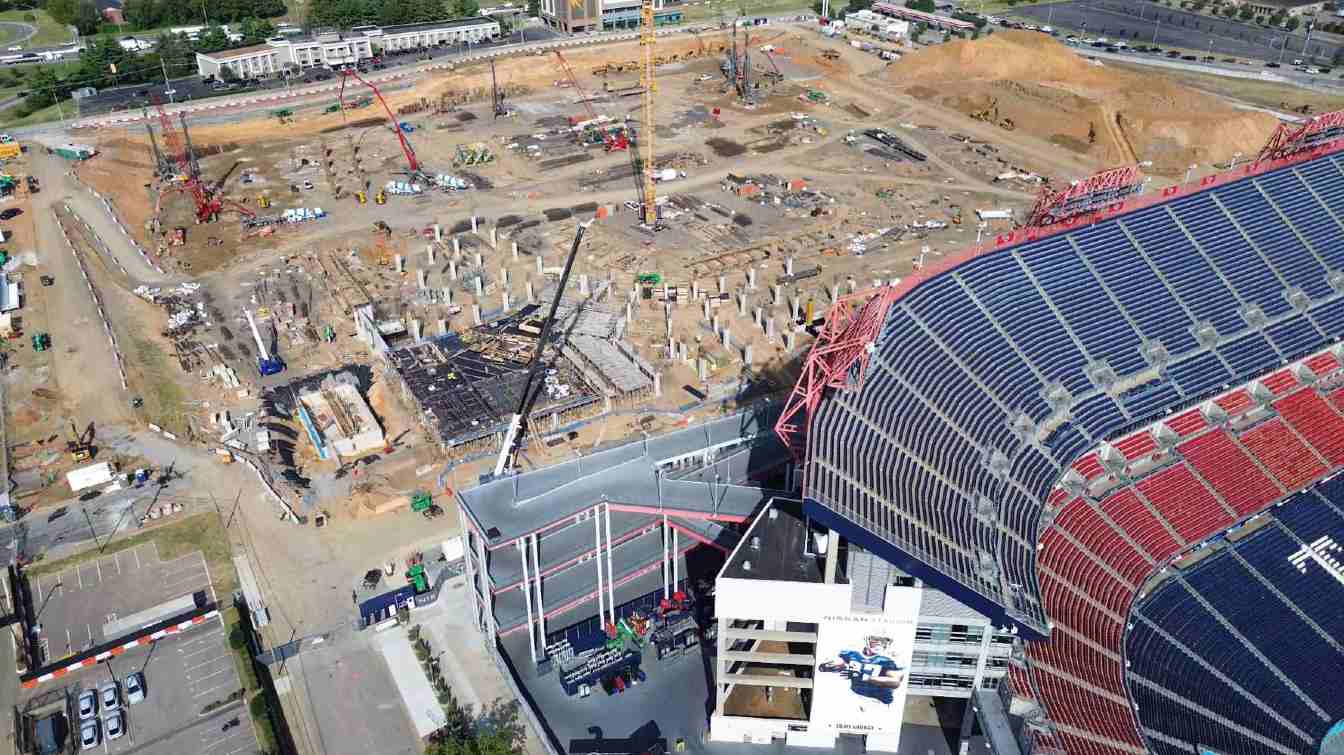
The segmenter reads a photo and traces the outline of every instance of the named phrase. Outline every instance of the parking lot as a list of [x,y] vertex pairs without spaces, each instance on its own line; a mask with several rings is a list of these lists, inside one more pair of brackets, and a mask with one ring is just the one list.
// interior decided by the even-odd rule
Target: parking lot
[[[91,667],[62,676],[59,683],[67,685],[73,718],[78,719],[78,694],[115,679],[121,689],[121,706],[126,734],[114,740],[106,740],[104,719],[107,711],[99,704],[99,750],[108,753],[235,755],[258,752],[256,735],[243,701],[231,697],[243,687],[221,618],[216,617],[187,630],[166,636],[147,646],[134,647]],[[29,580],[41,630],[39,637],[53,661],[101,644],[136,635],[142,628],[180,613],[182,604],[200,605],[215,599],[207,566],[199,550],[173,560],[161,561],[155,542],[103,555],[52,574]],[[144,701],[129,706],[124,691],[125,678],[135,672],[143,675],[146,693]],[[69,727],[78,747],[80,724]],[[38,688],[33,695],[50,691]]]
[[[241,686],[221,620],[216,618],[192,630],[163,638],[149,647],[136,648],[96,666],[65,677],[72,701],[77,699],[81,691],[96,688],[114,678],[122,689],[120,705],[124,714],[125,734],[116,740],[107,740],[101,722],[107,712],[99,705],[99,751],[106,753],[142,753],[146,755],[180,755],[188,752],[203,755],[243,755],[260,751],[249,714],[242,702],[236,701],[205,711],[205,706],[225,700]],[[124,678],[137,671],[145,677],[145,701],[128,706],[124,691]],[[80,725],[76,723],[70,728],[78,746]],[[236,718],[238,724],[223,727]]]
[[166,563],[160,560],[156,544],[150,543],[102,556],[71,567],[57,574],[33,578],[30,583],[40,631],[38,638],[46,662],[58,660],[111,640],[128,631],[124,629],[116,636],[108,636],[107,629],[117,630],[119,618],[130,617],[166,602],[204,591],[208,600],[214,599],[204,558],[198,551]]

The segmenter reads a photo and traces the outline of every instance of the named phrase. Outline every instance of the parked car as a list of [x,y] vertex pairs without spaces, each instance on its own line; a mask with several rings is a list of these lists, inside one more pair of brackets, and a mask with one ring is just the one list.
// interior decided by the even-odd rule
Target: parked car
[[106,711],[113,711],[120,708],[120,692],[119,687],[116,681],[108,681],[99,686],[99,695],[102,707]]
[[86,721],[95,718],[97,713],[97,695],[94,689],[84,690],[78,697],[79,715],[79,720]]
[[1271,61],[1264,63],[1264,67],[1272,68],[1276,68],[1281,67],[1279,63]]
[[108,740],[114,740],[120,738],[125,733],[124,724],[124,719],[122,711],[117,710],[104,718],[103,723],[105,735]]
[[312,191],[314,188],[314,183],[310,180],[304,180],[302,183],[303,190],[308,191]]
[[0,220],[10,220],[22,214],[23,210],[19,208],[8,208],[0,212]]
[[86,751],[93,750],[99,745],[98,724],[96,720],[91,720],[83,724],[81,728],[81,750]]
[[139,672],[129,674],[124,681],[126,698],[128,705],[133,705],[143,701],[146,693],[143,675]]

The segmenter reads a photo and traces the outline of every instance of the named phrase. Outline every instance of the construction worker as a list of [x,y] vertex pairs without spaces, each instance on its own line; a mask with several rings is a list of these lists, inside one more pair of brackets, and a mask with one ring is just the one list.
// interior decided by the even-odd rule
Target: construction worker
[[365,191],[356,192],[355,196],[359,204],[365,204],[367,201],[367,197]]

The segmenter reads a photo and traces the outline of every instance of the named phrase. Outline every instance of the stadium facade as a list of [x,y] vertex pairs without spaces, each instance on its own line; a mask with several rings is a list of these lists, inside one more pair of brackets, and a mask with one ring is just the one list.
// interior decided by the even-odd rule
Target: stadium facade
[[866,296],[840,301],[831,313],[777,430],[803,464],[804,515],[1018,634],[1022,643],[999,694],[976,700],[1013,713],[1022,752],[1086,755],[1161,753],[1323,753],[1337,747],[1344,697],[1330,694],[1344,676],[1344,575],[1338,550],[1344,538],[1344,483],[1331,479],[1344,463],[1344,157],[1322,119],[1243,169],[1099,207],[1053,227],[1024,229]]

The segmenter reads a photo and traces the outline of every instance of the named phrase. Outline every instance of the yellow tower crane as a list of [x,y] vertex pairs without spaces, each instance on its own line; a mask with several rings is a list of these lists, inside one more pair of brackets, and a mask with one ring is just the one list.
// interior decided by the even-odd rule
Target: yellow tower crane
[[643,223],[652,229],[657,224],[656,193],[653,177],[654,165],[654,99],[657,87],[655,75],[655,53],[656,39],[654,23],[654,0],[641,0],[640,46],[641,50],[640,81],[642,90],[642,106],[640,131],[638,137],[642,178],[643,198]]

